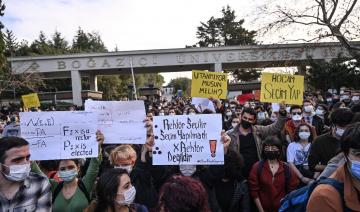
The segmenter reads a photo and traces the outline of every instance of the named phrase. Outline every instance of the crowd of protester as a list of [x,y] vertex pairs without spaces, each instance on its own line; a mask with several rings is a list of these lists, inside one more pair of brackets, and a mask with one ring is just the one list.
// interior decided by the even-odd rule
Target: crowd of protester
[[[344,90],[339,94],[312,92],[304,93],[303,105],[286,105],[281,102],[277,109],[270,103],[264,103],[251,99],[245,102],[239,102],[235,99],[222,100],[212,99],[215,110],[192,105],[191,98],[175,97],[171,99],[148,100],[145,96],[140,98],[145,101],[146,115],[144,123],[147,138],[144,145],[132,145],[126,144],[116,145],[102,144],[106,138],[99,130],[96,135],[99,146],[99,158],[84,158],[54,161],[30,161],[29,143],[21,137],[19,114],[22,110],[15,107],[2,107],[0,115],[0,169],[0,211],[52,211],[71,212],[75,211],[100,212],[130,211],[197,212],[223,212],[250,211],[269,212],[278,211],[281,206],[281,200],[292,191],[298,190],[322,179],[331,178],[341,183],[344,192],[339,194],[337,189],[328,184],[319,184],[312,192],[306,207],[306,211],[360,211],[360,91]],[[198,165],[156,166],[152,165],[152,149],[154,142],[152,123],[154,116],[165,116],[207,114],[220,113],[223,118],[221,137],[224,147],[224,165],[214,165],[208,166]],[[67,110],[82,110],[73,106]],[[54,111],[54,107],[43,111]]]

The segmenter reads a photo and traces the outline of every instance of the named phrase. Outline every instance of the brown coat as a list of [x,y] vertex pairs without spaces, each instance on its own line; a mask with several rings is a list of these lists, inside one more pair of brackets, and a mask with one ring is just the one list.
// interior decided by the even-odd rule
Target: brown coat
[[[270,125],[266,126],[256,125],[252,127],[252,131],[257,149],[258,158],[261,159],[262,145],[262,140],[269,136],[275,135],[283,129],[286,120],[286,116],[283,116],[279,115],[278,120],[274,123]],[[233,129],[228,131],[227,134],[231,139],[231,142],[229,148],[230,149],[236,152],[240,153],[240,148],[239,133],[239,126],[241,125],[239,125]]]
[[[336,189],[330,185],[323,184],[316,187],[310,197],[307,207],[307,212],[317,212],[321,211],[326,212],[336,212],[343,211],[342,199]],[[358,193],[355,188],[351,178],[351,175],[348,170],[345,163],[344,165],[338,168],[335,173],[334,173],[329,177],[339,181],[340,182],[344,183],[344,198],[346,206],[350,209],[354,211],[360,211],[360,203]]]

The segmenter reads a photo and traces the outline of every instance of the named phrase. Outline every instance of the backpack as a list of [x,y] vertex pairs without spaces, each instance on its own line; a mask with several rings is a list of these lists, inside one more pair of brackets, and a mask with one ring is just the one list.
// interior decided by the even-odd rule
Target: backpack
[[[288,187],[291,177],[291,173],[290,168],[286,163],[282,163],[284,164],[285,176],[285,190],[287,194],[289,191]],[[260,182],[260,177],[264,166],[265,160],[261,160],[258,165],[257,170],[257,174],[258,182]]]
[[[89,204],[91,201],[90,195],[85,186],[85,185],[81,179],[78,179],[78,186],[80,190],[81,191],[82,191],[88,201]],[[52,203],[54,203],[56,198],[61,191],[63,187],[64,183],[62,180],[55,189],[53,194]]]
[[348,210],[345,205],[343,186],[343,183],[331,178],[322,178],[318,180],[297,190],[293,191],[284,197],[281,201],[280,205],[279,212],[305,212],[306,210],[307,205],[310,198],[311,194],[316,187],[317,185],[324,184],[330,185],[334,187],[339,193],[342,199],[344,211]]

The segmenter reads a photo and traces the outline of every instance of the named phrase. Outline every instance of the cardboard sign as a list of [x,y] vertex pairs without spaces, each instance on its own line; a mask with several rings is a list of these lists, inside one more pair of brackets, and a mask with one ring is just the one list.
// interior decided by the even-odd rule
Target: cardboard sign
[[221,138],[222,122],[220,114],[206,114],[202,115],[193,115],[171,116],[156,116],[153,123],[155,144],[153,148],[153,165],[219,165],[224,164],[224,156],[223,145],[220,139]]
[[31,160],[47,160],[62,159],[81,158],[98,157],[98,143],[96,140],[97,115],[91,112],[77,111],[58,111],[56,112],[28,112],[20,113],[20,120],[21,136],[29,142],[30,146]]
[[85,111],[95,112],[99,114],[97,123],[98,129],[104,134],[105,138],[105,143],[115,143],[122,144],[120,143],[131,144],[145,144],[146,140],[146,129],[143,122],[146,116],[145,111],[145,106],[143,101],[101,101],[85,100]]
[[301,105],[303,101],[304,83],[304,77],[302,76],[285,74],[271,73],[263,73],[261,77],[261,90],[260,101],[263,102],[280,103],[284,101],[287,104],[294,104]]
[[211,98],[222,99],[226,99],[227,95],[227,74],[225,73],[214,72],[198,71],[194,70],[192,71],[192,75],[191,96],[194,97]]
[[22,95],[22,100],[25,108],[40,107],[40,102],[38,96],[38,94],[36,93],[32,93],[27,95]]

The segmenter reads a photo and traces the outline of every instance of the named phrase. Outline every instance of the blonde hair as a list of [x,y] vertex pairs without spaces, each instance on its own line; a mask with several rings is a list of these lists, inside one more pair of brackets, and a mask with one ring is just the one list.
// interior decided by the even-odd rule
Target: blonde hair
[[109,158],[110,162],[112,165],[116,164],[116,162],[122,163],[123,162],[131,160],[133,163],[136,161],[137,156],[135,151],[131,145],[120,145],[111,151]]

